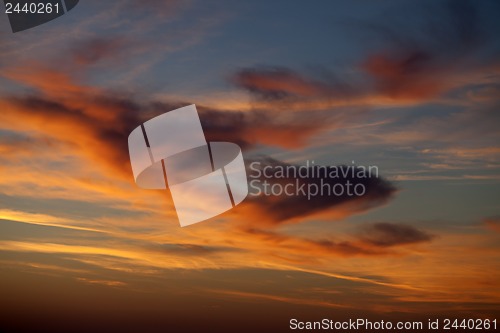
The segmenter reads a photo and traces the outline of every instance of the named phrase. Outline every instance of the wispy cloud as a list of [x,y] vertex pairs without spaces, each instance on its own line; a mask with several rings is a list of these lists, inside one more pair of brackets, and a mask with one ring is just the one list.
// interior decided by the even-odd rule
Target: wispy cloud
[[430,241],[433,237],[429,234],[411,226],[391,224],[389,223],[377,223],[364,229],[361,239],[369,244],[381,247],[389,247],[399,245],[424,242]]

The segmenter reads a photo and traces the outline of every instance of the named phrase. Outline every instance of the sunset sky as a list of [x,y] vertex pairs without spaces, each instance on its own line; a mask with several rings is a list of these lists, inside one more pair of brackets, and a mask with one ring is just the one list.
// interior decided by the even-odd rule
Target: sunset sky
[[[0,332],[166,332],[191,328],[212,332],[234,331],[234,327],[262,332],[287,331],[290,318],[303,320],[371,318],[375,319],[482,318],[500,319],[500,25],[500,3],[493,1],[272,1],[82,0],[72,11],[44,25],[12,34],[6,14],[0,15]],[[126,139],[132,130],[155,115],[195,103],[208,140],[238,143],[247,163],[258,161],[272,165],[302,165],[313,159],[317,165],[377,165],[381,178],[367,184],[367,195],[353,198],[249,197],[241,205],[211,220],[181,228],[168,191],[139,189],[133,179]]]

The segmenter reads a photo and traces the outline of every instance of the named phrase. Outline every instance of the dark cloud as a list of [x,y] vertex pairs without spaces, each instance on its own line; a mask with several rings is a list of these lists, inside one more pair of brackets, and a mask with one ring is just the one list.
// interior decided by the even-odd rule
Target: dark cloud
[[318,256],[333,255],[344,257],[361,256],[378,256],[398,254],[397,248],[407,245],[430,242],[434,237],[426,232],[409,225],[405,225],[386,223],[364,225],[357,234],[342,237],[336,236],[334,237],[325,235],[325,237],[318,239],[314,239],[293,235],[289,235],[273,231],[259,229],[251,227],[242,229],[246,235],[258,238],[261,241],[274,246],[278,246],[282,249],[294,250],[299,253],[305,256],[311,255],[314,257]]
[[365,243],[378,247],[389,247],[408,244],[424,242],[428,242],[432,240],[434,236],[424,231],[418,229],[412,226],[399,224],[385,223],[377,223],[363,227],[359,237]]
[[[328,212],[342,216],[360,212],[383,204],[390,200],[397,190],[390,182],[380,177],[376,177],[373,171],[371,177],[366,169],[354,166],[328,166],[322,171],[316,166],[305,167],[282,162],[269,157],[264,157],[256,160],[247,160],[247,173],[250,183],[256,179],[260,185],[265,181],[269,183],[269,189],[273,186],[283,189],[285,185],[292,184],[294,189],[294,195],[288,195],[283,192],[279,195],[275,195],[269,191],[270,195],[249,196],[243,205],[250,206],[251,210],[255,210],[249,217],[249,223],[272,225],[277,225],[296,222],[298,217],[302,222],[305,217]],[[302,193],[295,190],[302,186],[307,192],[307,188],[324,189],[323,194],[314,195],[309,198]],[[295,177],[294,172],[298,174],[300,169],[309,171],[310,177]],[[364,195],[353,195],[353,187],[359,185],[359,189],[364,189]],[[270,171],[282,169],[290,170],[288,175],[283,176]],[[338,170],[338,177],[330,177],[334,169]],[[351,196],[347,191],[347,186],[351,186]],[[269,171],[266,176],[263,171],[266,167]],[[251,188],[251,192],[257,195],[257,190]],[[335,194],[333,188],[337,189]]]
[[344,257],[378,255],[388,254],[389,252],[383,249],[367,246],[354,240],[345,240],[323,239],[318,240],[295,236],[286,235],[281,233],[253,228],[246,228],[242,230],[248,235],[259,238],[262,241],[270,244],[277,245],[282,248],[294,249],[300,251],[304,256],[313,253],[316,255],[336,255]]

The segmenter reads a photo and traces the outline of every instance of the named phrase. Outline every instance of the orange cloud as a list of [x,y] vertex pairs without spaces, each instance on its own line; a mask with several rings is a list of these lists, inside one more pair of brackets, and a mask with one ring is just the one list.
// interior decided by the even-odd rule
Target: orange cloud
[[97,90],[91,87],[85,86],[75,83],[73,79],[63,72],[51,68],[34,61],[26,63],[22,67],[18,67],[3,69],[2,76],[17,82],[20,82],[41,91],[46,95],[52,97],[66,97],[73,96],[77,97],[81,94],[95,93]]
[[382,94],[397,100],[428,100],[439,96],[443,93],[449,90],[452,86],[447,76],[441,72],[439,75],[437,70],[425,66],[429,59],[427,54],[417,52],[398,58],[393,58],[387,55],[373,55],[366,60],[363,67],[370,76],[374,79],[377,90]]
[[131,129],[140,124],[139,115],[135,112],[134,105],[130,105],[120,99],[109,96],[104,96],[95,89],[76,84],[69,76],[53,70],[28,66],[20,71],[15,69],[7,73],[7,77],[38,89],[44,94],[40,96],[12,97],[1,97],[0,106],[10,112],[3,112],[0,118],[4,129],[13,130],[21,132],[34,132],[41,136],[51,138],[67,144],[91,160],[96,161],[104,167],[111,170],[114,175],[126,177],[130,168],[126,144],[126,138]]

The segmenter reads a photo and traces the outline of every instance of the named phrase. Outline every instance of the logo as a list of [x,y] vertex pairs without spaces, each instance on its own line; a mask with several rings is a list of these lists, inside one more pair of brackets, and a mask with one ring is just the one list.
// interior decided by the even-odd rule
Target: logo
[[15,1],[9,0],[4,0],[5,8],[5,12],[8,16],[11,28],[14,33],[32,28],[48,22],[65,14],[76,6],[79,2],[79,0],[19,0]]
[[245,166],[240,147],[234,143],[224,142],[207,142],[200,121],[195,105],[190,105],[163,114],[147,121],[132,131],[128,138],[129,154],[135,181],[138,186],[145,189],[169,189],[171,193],[176,212],[181,226],[186,226],[203,221],[218,215],[231,209],[243,201],[248,194],[248,186]]

